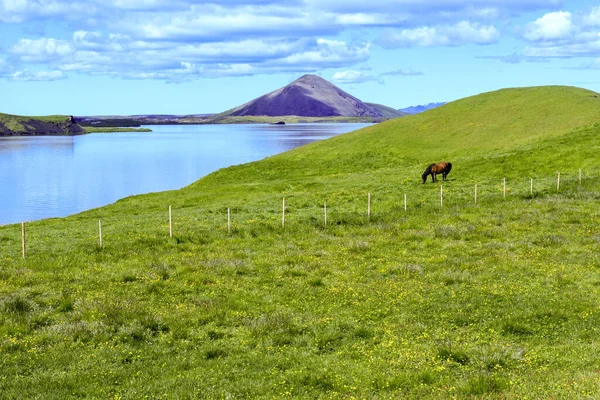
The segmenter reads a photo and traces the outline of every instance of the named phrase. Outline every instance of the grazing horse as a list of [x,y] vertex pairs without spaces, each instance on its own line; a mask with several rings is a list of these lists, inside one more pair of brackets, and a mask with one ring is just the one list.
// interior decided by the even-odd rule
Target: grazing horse
[[436,174],[441,173],[445,182],[446,177],[450,172],[452,168],[452,164],[445,162],[439,162],[441,163],[433,164],[429,165],[422,175],[423,184],[427,181],[427,176],[431,174],[433,183],[436,181]]

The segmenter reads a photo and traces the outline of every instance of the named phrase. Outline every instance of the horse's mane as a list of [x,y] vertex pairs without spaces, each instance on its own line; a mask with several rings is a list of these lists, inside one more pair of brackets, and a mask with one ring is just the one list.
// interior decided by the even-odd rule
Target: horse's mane
[[424,172],[422,176],[422,179],[424,179],[431,173],[432,167],[436,164],[432,164],[428,166]]

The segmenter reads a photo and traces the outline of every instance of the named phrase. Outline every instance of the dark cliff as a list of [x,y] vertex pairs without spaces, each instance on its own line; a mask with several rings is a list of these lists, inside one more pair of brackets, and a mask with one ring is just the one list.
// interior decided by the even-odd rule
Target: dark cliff
[[29,117],[4,114],[0,114],[0,136],[23,136],[46,135],[67,135],[67,136],[84,134],[85,130],[80,125],[76,124],[72,116]]

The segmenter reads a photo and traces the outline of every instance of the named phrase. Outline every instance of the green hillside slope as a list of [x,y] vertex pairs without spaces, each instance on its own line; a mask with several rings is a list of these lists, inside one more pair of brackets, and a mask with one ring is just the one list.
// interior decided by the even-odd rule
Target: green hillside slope
[[[383,123],[259,161],[218,171],[181,190],[130,197],[114,204],[66,218],[26,223],[26,259],[21,256],[21,226],[0,226],[0,390],[5,398],[264,398],[499,399],[594,398],[600,391],[599,307],[600,175],[600,102],[597,94],[576,88],[546,87],[504,90],[460,100],[431,111]],[[444,159],[455,164],[447,182],[421,184],[421,173],[429,163]],[[173,211],[172,238],[169,233],[169,205]],[[102,223],[103,245],[99,245],[99,219]],[[478,203],[474,201],[474,184],[478,184]]]
[[402,117],[408,115],[410,115],[409,114],[387,106],[379,104],[373,103],[368,103],[368,102],[364,104],[366,104],[376,109],[383,114],[384,117],[389,119],[394,118]]
[[281,155],[279,159],[294,163],[297,169],[306,164],[313,168],[315,162],[337,171],[400,166],[405,167],[446,159],[453,160],[509,151],[532,144],[541,139],[551,138],[568,132],[574,128],[600,122],[600,95],[587,90],[569,87],[537,87],[518,89],[507,89],[484,94],[453,102],[427,112],[381,123],[367,129],[303,148]]
[[[300,187],[305,186],[307,178],[313,180],[312,185],[326,181],[335,186],[344,185],[346,180],[367,186],[375,184],[380,174],[385,182],[420,183],[420,175],[429,163],[445,160],[453,162],[455,170],[453,174],[461,174],[461,181],[475,182],[491,175],[520,177],[554,173],[564,167],[576,168],[569,161],[577,160],[578,168],[595,166],[598,160],[594,155],[595,147],[578,146],[569,139],[575,129],[600,123],[600,99],[598,94],[587,90],[569,87],[535,87],[519,89],[508,89],[487,93],[450,103],[430,111],[377,124],[365,129],[304,146],[259,162],[228,169],[204,178],[191,186],[221,190],[232,182],[234,188],[263,185],[265,191],[278,187],[268,183],[274,180],[283,180],[289,186],[297,180]],[[535,160],[530,150],[546,146],[557,146],[544,160]],[[511,164],[505,162],[505,158],[518,153],[517,161]],[[562,145],[549,145],[553,140]]]

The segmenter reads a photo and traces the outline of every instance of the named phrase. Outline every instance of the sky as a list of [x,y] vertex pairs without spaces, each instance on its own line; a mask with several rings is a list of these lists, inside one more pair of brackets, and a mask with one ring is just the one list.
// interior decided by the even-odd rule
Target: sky
[[0,0],[0,112],[23,115],[67,114],[72,115],[197,114],[222,112],[283,86],[307,73],[319,75],[364,101],[378,103],[397,108],[453,100],[502,88],[545,85],[577,86],[600,92],[600,5],[598,1],[524,0],[303,0],[221,0],[209,1],[175,0]]

